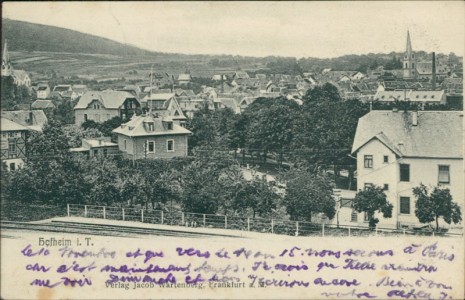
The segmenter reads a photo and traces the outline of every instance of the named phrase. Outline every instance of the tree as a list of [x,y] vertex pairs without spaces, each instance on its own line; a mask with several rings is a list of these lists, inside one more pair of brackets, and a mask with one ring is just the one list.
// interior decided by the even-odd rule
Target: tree
[[222,203],[224,195],[220,185],[218,181],[221,171],[218,165],[204,161],[197,160],[185,167],[183,171],[182,185],[183,189],[181,205],[184,211],[198,213],[215,214]]
[[382,213],[384,218],[391,218],[392,216],[393,205],[387,201],[386,196],[384,192],[382,187],[374,186],[367,186],[364,190],[360,190],[356,195],[353,205],[354,209],[358,212],[366,212],[369,222],[370,229],[374,229],[379,221],[380,220],[374,217],[375,212]]
[[263,151],[264,159],[265,161],[268,152],[272,152],[282,154],[283,150],[288,149],[293,139],[293,131],[294,113],[290,107],[287,105],[277,103],[262,109],[255,111],[254,116],[251,120],[248,130],[247,141],[248,147],[252,149],[258,149],[259,151]]
[[439,218],[443,217],[444,221],[448,224],[452,222],[456,224],[462,221],[460,205],[452,201],[452,197],[448,188],[434,187],[432,192],[429,194],[428,188],[421,183],[420,186],[413,188],[413,193],[417,199],[415,206],[415,214],[421,223],[428,223],[434,221],[436,222],[436,231],[439,231]]
[[335,216],[335,199],[332,197],[333,191],[332,192],[333,185],[330,179],[323,175],[311,173],[308,169],[303,168],[295,169],[290,170],[287,172],[280,174],[280,181],[285,182],[286,186],[286,194],[283,202],[289,215],[290,215],[291,220],[304,220],[311,221],[312,214],[319,213],[324,213],[330,220]]
[[64,159],[70,156],[69,147],[68,137],[63,130],[62,124],[53,118],[50,118],[44,128],[42,133],[36,134],[31,135],[27,142],[27,146],[29,159],[37,160],[48,159],[46,160],[55,159]]
[[223,192],[224,198],[222,207],[225,214],[230,213],[245,216],[251,209],[253,218],[258,214],[263,217],[269,214],[277,205],[277,200],[278,196],[274,192],[271,185],[265,180],[258,178],[254,178],[250,180],[245,179],[241,168],[237,165],[232,165],[222,171],[219,178],[219,183]]
[[87,194],[87,198],[90,203],[100,205],[110,205],[121,202],[120,186],[117,184],[120,172],[114,160],[101,157],[97,157],[90,160],[83,161],[87,168],[85,180],[91,187]]

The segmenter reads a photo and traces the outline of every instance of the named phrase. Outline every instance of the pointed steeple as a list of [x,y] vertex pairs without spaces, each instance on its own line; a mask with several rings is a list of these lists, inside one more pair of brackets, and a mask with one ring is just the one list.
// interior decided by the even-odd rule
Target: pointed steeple
[[11,76],[12,74],[12,68],[10,59],[9,54],[7,48],[7,42],[5,39],[5,45],[4,47],[2,59],[1,76]]
[[407,32],[407,38],[406,51],[404,55],[403,64],[403,78],[405,79],[409,79],[416,78],[416,63],[415,56],[413,52],[409,30]]
[[407,55],[411,54],[412,52],[412,48],[410,36],[409,31],[408,29],[407,34],[407,40],[406,51]]

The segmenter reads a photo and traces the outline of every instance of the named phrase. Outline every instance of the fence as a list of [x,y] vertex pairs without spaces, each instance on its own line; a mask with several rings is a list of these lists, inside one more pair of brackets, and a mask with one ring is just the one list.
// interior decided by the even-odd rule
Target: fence
[[230,229],[246,231],[287,235],[296,236],[389,236],[395,235],[454,236],[462,236],[462,234],[446,233],[448,232],[436,233],[433,231],[422,231],[407,229],[377,228],[373,231],[366,227],[328,224],[276,219],[251,218],[234,216],[192,213],[179,211],[169,212],[158,210],[138,208],[131,207],[131,208],[67,204],[67,215],[80,217],[127,221],[133,221],[145,223],[167,225],[172,225],[192,227]]

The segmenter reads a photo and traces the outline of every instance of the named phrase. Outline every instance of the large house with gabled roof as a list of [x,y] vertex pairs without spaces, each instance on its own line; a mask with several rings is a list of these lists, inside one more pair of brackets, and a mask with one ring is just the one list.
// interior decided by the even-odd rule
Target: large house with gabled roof
[[118,147],[125,158],[136,160],[137,159],[153,159],[164,158],[183,157],[188,155],[188,137],[193,133],[185,128],[175,123],[170,116],[162,116],[151,111],[146,114],[135,116],[128,122],[113,130],[113,133],[117,134],[118,142]]
[[[463,212],[464,204],[463,128],[463,111],[372,111],[359,119],[351,153],[357,158],[357,189],[361,190],[370,185],[383,186],[388,201],[394,205],[392,218],[384,219],[381,214],[376,216],[380,221],[378,225],[382,227],[402,228],[416,226],[420,224],[415,215],[415,199],[412,189],[421,183],[427,186],[441,186],[449,189],[454,201],[460,205]],[[342,222],[346,218],[358,225],[363,224],[367,221],[362,214],[352,211],[344,216],[340,217]]]
[[90,91],[83,94],[74,108],[75,116],[75,124],[79,126],[87,120],[92,120],[99,123],[109,120],[115,117],[119,117],[124,120],[129,118],[136,113],[136,110],[141,107],[139,100],[135,96],[128,92],[124,91]]

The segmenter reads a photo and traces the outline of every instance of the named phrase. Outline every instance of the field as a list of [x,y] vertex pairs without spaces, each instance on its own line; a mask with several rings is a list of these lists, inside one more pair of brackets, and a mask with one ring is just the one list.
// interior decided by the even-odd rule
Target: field
[[[14,68],[25,70],[33,75],[33,81],[53,72],[59,77],[77,76],[88,79],[99,79],[111,77],[123,77],[128,80],[143,79],[148,79],[149,74],[152,67],[154,72],[173,74],[176,79],[178,74],[187,72],[185,70],[190,70],[192,77],[210,77],[221,72],[234,72],[235,68],[225,68],[213,67],[207,58],[180,56],[173,55],[168,57],[164,55],[144,56],[123,56],[92,54],[84,54],[53,52],[37,52],[11,51],[10,55]],[[240,68],[244,70],[254,70],[265,66],[259,65],[241,65]],[[135,75],[133,70],[137,70]]]

